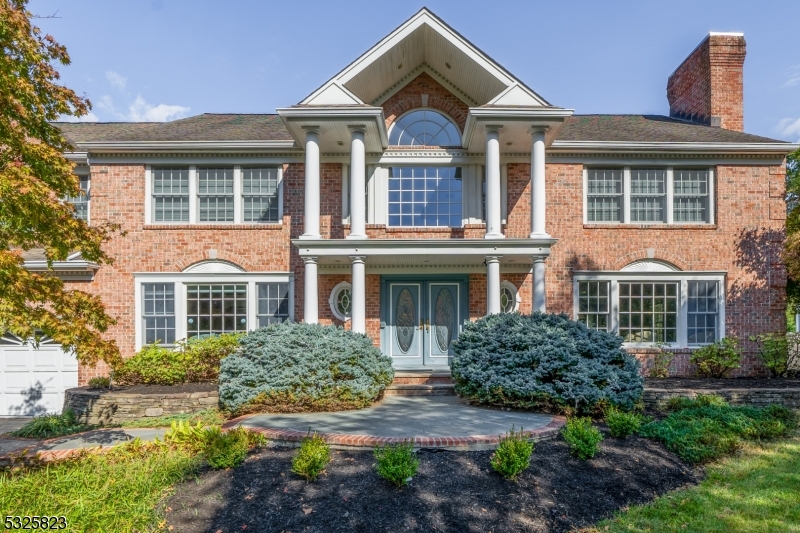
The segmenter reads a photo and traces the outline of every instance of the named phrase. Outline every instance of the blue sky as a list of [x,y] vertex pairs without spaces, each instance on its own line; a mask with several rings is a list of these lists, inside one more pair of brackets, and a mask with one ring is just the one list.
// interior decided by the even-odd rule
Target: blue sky
[[569,1],[529,2],[431,0],[426,3],[361,1],[333,2],[216,0],[30,0],[29,9],[37,15],[59,17],[38,19],[36,23],[68,48],[73,64],[61,70],[63,82],[93,102],[92,120],[168,120],[208,112],[272,113],[275,108],[297,103],[425,5],[482,50],[555,105],[576,109],[576,113],[639,113],[668,114],[666,78],[710,31],[743,31],[748,44],[745,66],[745,131],[791,141],[800,141],[800,47],[797,37],[800,4],[797,0],[775,1]]

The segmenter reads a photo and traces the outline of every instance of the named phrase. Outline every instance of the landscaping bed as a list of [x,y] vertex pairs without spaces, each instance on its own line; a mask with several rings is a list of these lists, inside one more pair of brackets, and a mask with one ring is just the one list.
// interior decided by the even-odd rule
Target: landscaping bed
[[591,525],[630,505],[647,502],[672,489],[697,483],[703,471],[690,468],[656,442],[636,437],[620,440],[606,436],[596,457],[586,462],[571,456],[566,442],[560,439],[537,443],[530,465],[514,482],[503,479],[490,468],[491,452],[418,451],[419,471],[406,488],[398,489],[377,476],[373,470],[374,458],[371,451],[331,450],[332,460],[324,474],[311,484],[291,472],[291,460],[296,448],[271,447],[252,455],[236,470],[204,471],[197,479],[180,484],[163,504],[167,521],[177,531],[325,531],[508,531],[561,532]]
[[712,378],[674,378],[645,378],[645,389],[664,389],[668,390],[681,389],[696,389],[711,390],[734,389],[781,389],[800,388],[800,379],[790,378],[724,378],[720,379]]

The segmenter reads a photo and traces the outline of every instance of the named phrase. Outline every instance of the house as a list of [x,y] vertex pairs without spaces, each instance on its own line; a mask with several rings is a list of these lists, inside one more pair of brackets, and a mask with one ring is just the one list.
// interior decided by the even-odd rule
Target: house
[[[89,196],[74,199],[89,222],[114,221],[128,232],[107,244],[115,263],[98,269],[77,256],[57,267],[71,286],[100,295],[117,324],[108,332],[128,357],[148,343],[170,344],[185,337],[251,329],[283,319],[339,325],[368,335],[402,369],[447,369],[452,343],[465,322],[491,313],[543,311],[565,313],[591,327],[617,331],[647,367],[657,344],[667,344],[677,352],[673,373],[687,373],[690,350],[731,334],[745,340],[744,375],[761,372],[749,335],[785,330],[785,271],[779,256],[784,233],[784,157],[797,146],[744,132],[742,72],[746,45],[742,34],[710,33],[667,80],[670,115],[582,115],[550,103],[429,11],[424,8],[307,97],[272,114],[205,114],[166,123],[59,123],[76,150],[69,154]],[[109,369],[70,366],[55,370],[81,384]],[[28,363],[25,387],[51,370]]]

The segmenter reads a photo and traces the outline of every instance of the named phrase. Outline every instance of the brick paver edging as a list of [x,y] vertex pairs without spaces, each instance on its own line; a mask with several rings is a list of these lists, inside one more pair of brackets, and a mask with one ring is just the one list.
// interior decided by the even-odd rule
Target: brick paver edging
[[[412,438],[388,437],[331,433],[317,433],[327,444],[344,446],[361,447],[373,447],[381,445],[412,441],[415,448],[458,448],[474,446],[495,446],[499,444],[500,435],[457,436],[451,437],[431,437],[417,436]],[[304,431],[270,428],[247,427],[247,429],[258,432],[270,440],[289,442],[299,442],[308,435],[308,431]],[[522,433],[536,440],[541,440],[555,436],[566,423],[566,418],[562,416],[553,416],[551,421],[543,427],[531,430],[526,430]],[[223,429],[230,429],[254,415],[247,415],[230,421],[223,425]]]

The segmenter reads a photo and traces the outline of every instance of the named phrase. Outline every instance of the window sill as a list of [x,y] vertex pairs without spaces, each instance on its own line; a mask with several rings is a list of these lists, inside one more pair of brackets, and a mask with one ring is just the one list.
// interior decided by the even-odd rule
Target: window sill
[[622,223],[614,224],[603,224],[590,223],[582,225],[584,229],[607,229],[630,230],[650,229],[669,230],[699,230],[711,231],[719,229],[716,224],[667,224],[661,223],[639,224]]
[[218,230],[222,229],[227,230],[264,230],[268,231],[281,230],[285,227],[280,223],[273,223],[255,224],[245,223],[241,224],[227,223],[204,223],[188,224],[184,223],[176,224],[167,224],[145,224],[143,227],[144,230],[212,230],[210,229]]

